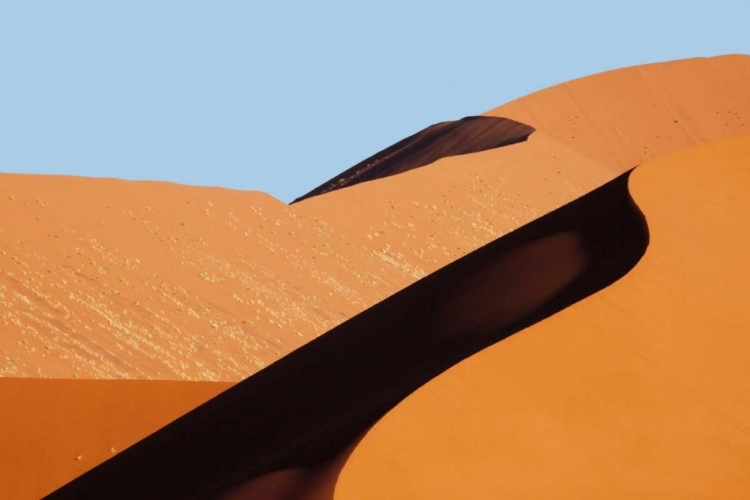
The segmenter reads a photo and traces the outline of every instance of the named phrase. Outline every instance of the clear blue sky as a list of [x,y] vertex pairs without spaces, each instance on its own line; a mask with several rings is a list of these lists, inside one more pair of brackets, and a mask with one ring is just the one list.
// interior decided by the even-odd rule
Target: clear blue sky
[[266,191],[287,202],[367,156],[434,122],[477,114],[525,94],[565,80],[621,66],[687,57],[750,52],[750,1],[632,0],[551,1],[329,0],[303,1],[77,0],[0,0],[0,171],[148,179]]

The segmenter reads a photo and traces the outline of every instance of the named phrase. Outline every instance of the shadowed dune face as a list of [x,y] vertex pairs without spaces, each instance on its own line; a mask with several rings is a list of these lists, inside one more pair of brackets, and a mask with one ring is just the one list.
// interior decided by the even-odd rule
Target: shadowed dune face
[[0,399],[2,406],[0,419],[0,498],[9,499],[40,498],[123,450],[137,441],[226,389],[231,385],[223,383],[156,381],[109,381],[53,379],[0,378]]
[[[748,56],[729,56],[634,67],[576,80],[530,95],[467,121],[478,129],[457,142],[486,141],[461,148],[479,152],[457,153],[455,129],[469,130],[466,120],[437,125],[391,147],[357,176],[354,168],[348,187],[308,198],[290,207],[264,194],[153,183],[59,177],[0,175],[0,375],[28,377],[242,379],[381,300],[476,249],[598,187],[637,163],[681,147],[744,133],[748,109]],[[454,273],[433,291],[409,292],[379,320],[356,321],[333,336],[348,339],[335,348],[325,343],[306,352],[298,369],[289,364],[168,432],[194,444],[200,437],[186,429],[204,429],[218,444],[197,443],[206,463],[184,448],[169,456],[170,441],[162,436],[132,456],[153,459],[166,452],[178,474],[192,476],[191,464],[204,471],[185,486],[217,492],[255,477],[235,494],[330,498],[349,452],[337,452],[403,397],[460,359],[529,325],[561,321],[554,313],[622,276],[645,243],[636,223],[610,226],[560,225],[507,245]],[[176,411],[167,396],[162,420],[142,425],[131,393],[120,396],[133,420],[133,435],[111,427],[72,468],[57,459],[69,456],[76,444],[54,445],[25,463],[16,458],[27,451],[23,423],[56,428],[51,410],[42,423],[12,415],[1,427],[12,439],[4,459],[12,477],[0,484],[43,484],[46,492],[109,456],[100,444],[123,436],[124,447],[212,395],[184,396],[191,403]],[[498,148],[481,127],[526,123],[537,131],[516,143]],[[741,304],[724,301],[720,279],[703,301],[732,311],[717,318],[734,329],[744,329]],[[481,407],[473,407],[478,419],[445,411],[450,427],[484,430],[475,450],[490,444]],[[663,299],[644,286],[637,296],[652,298],[652,314],[667,332],[684,322],[661,311]],[[557,352],[539,349],[542,358],[510,357],[508,364],[555,366],[556,357],[570,346],[556,343]],[[360,467],[345,468],[339,490],[353,498],[362,497]],[[63,409],[64,432],[77,440],[89,422]],[[378,424],[353,454],[353,464],[370,454],[382,427]],[[34,401],[55,398],[17,391],[19,407],[34,413]],[[532,432],[552,443],[564,442],[553,422]],[[609,337],[604,318],[596,336],[580,342],[584,350]],[[460,463],[445,461],[447,469],[426,473],[451,479],[451,467],[465,475]],[[445,435],[442,425],[418,416],[424,431]],[[672,219],[657,229],[671,238],[683,237]],[[330,358],[335,362],[316,379],[299,382]],[[124,458],[111,470],[137,474],[139,468]],[[687,252],[665,258],[693,265],[700,257]],[[741,275],[723,274],[723,283],[742,291]],[[274,395],[276,386],[301,399],[296,404]],[[742,251],[721,258],[742,270]],[[381,487],[404,481],[387,469]],[[439,447],[422,459],[426,466],[442,458]],[[215,414],[228,431],[215,433],[209,421]],[[705,390],[742,393],[730,383]],[[374,453],[373,471],[391,458]],[[39,473],[65,470],[48,483]],[[386,331],[382,341],[354,341]],[[430,441],[413,428],[403,436]],[[568,446],[571,465],[583,454]],[[147,473],[131,487],[146,489]],[[266,437],[264,418],[277,422]],[[641,439],[627,434],[621,448]],[[81,407],[96,403],[71,395]],[[619,302],[606,313],[620,318]],[[551,388],[559,383],[552,372],[546,382]],[[37,442],[56,441],[57,435],[45,435]],[[479,400],[494,396],[476,388]],[[540,377],[534,370],[513,377]],[[565,324],[560,329],[577,332],[576,324]],[[541,437],[529,448],[545,449]],[[493,409],[513,408],[514,399]],[[154,487],[171,491],[159,478]],[[118,401],[101,396],[115,410]],[[444,155],[433,162],[432,150]],[[631,305],[632,296],[617,299]],[[142,393],[155,406],[163,404]],[[515,345],[516,336],[501,343]]]
[[[50,498],[165,498],[211,498],[223,494],[263,491],[281,498],[290,492],[278,489],[280,484],[331,484],[331,475],[317,483],[299,470],[324,466],[381,416],[418,387],[466,357],[552,315],[618,279],[637,263],[648,241],[643,219],[632,203],[626,189],[627,176],[623,176],[601,188],[476,251],[407,288],[320,337],[54,493]],[[461,314],[464,321],[446,321],[451,311]]]
[[750,313],[746,305],[750,290],[750,248],[747,229],[750,225],[750,135],[679,151],[638,167],[630,177],[629,190],[649,223],[649,248],[634,269],[609,287],[452,367],[410,395],[370,429],[341,466],[332,497],[338,499],[573,498],[747,498],[750,494],[750,377],[747,360],[750,355]]
[[402,140],[366,159],[295,200],[294,203],[335,190],[355,185],[359,183],[387,177],[425,166],[442,158],[484,151],[525,141],[535,129],[524,124],[499,117],[473,116],[454,121],[438,123]]
[[[574,232],[564,232],[541,238],[509,251],[503,258],[491,263],[480,273],[469,277],[449,292],[452,297],[439,312],[436,336],[450,335],[464,337],[472,332],[492,332],[504,328],[530,313],[556,295],[582,273],[587,264],[587,251],[580,235]],[[503,294],[497,294],[497,283],[504,283]],[[465,318],[466,311],[472,312]]]

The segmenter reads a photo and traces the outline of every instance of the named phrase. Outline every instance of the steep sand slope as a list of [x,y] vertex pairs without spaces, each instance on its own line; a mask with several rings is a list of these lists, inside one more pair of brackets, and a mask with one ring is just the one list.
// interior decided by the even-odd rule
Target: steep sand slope
[[280,484],[296,487],[308,479],[308,472],[330,460],[403,398],[435,376],[469,355],[553,314],[612,283],[631,269],[646,249],[647,237],[645,222],[628,195],[625,175],[468,255],[399,292],[292,353],[59,490],[52,498],[212,498],[240,485],[244,494],[259,495],[258,488],[276,490]]
[[713,141],[734,135],[750,133],[750,55],[729,55],[709,58],[698,58],[624,68],[589,76],[551,87],[516,100],[489,111],[484,115],[507,117],[527,124],[545,133],[595,162],[611,170],[613,176],[659,155],[700,143]]
[[534,129],[524,124],[503,118],[484,116],[473,116],[454,121],[438,123],[410,136],[362,161],[302,196],[296,199],[293,203],[315,196],[354,185],[359,183],[387,177],[425,166],[442,158],[472,153],[501,147],[525,141]]
[[0,419],[0,498],[15,499],[36,499],[47,494],[224,390],[230,386],[224,383],[156,381],[105,381],[26,379],[0,378],[0,399],[2,406]]
[[750,496],[750,372],[750,312],[746,306],[750,291],[750,248],[747,229],[750,224],[750,135],[674,153],[639,167],[630,178],[630,188],[649,225],[650,243],[644,258],[621,281],[457,365],[410,396],[371,429],[349,457],[339,477],[334,498],[348,499],[417,498],[745,498]]

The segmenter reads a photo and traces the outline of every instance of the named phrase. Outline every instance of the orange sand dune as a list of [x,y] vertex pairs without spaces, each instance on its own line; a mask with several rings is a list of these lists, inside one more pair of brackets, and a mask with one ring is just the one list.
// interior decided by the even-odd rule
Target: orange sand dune
[[624,68],[584,77],[525,96],[487,112],[486,116],[500,116],[523,122],[545,133],[591,160],[611,170],[613,176],[659,155],[700,143],[709,142],[732,136],[750,133],[750,55],[727,55],[708,58],[698,58]]
[[643,66],[594,76],[542,91],[492,111],[537,128],[527,142],[440,160],[428,166],[310,198],[289,207],[265,194],[157,183],[42,176],[0,175],[0,376],[240,380],[410,284],[466,254],[589,191],[651,155],[698,142],[741,133],[748,109],[748,57],[731,56]]
[[[625,249],[639,233],[637,219],[621,197],[622,177],[427,277],[307,345],[54,493],[51,499],[87,496],[159,498],[163,496],[284,499],[568,497],[703,497],[742,498],[750,494],[750,404],[747,400],[750,315],[746,307],[750,248],[744,240],[750,223],[750,135],[673,153],[637,168],[628,181],[630,193],[645,215],[650,239],[646,253],[624,277],[640,245]],[[379,414],[396,404],[382,419],[366,430]]]
[[336,473],[315,473],[407,395],[460,360],[551,315],[593,293],[625,274],[643,254],[647,241],[646,224],[627,193],[627,176],[623,176],[466,256],[397,293],[290,354],[62,488],[49,498],[212,498],[227,493],[255,497],[288,493],[294,495],[307,490],[323,493],[333,482]]
[[526,142],[489,151],[442,159],[425,168],[411,171],[385,179],[363,183],[344,189],[304,200],[293,207],[309,216],[326,221],[332,230],[347,234],[353,243],[369,248],[386,262],[408,271],[402,283],[402,287],[436,270],[495,239],[611,180],[611,172],[540,132],[534,132]]
[[227,383],[157,381],[103,381],[0,378],[0,399],[2,406],[0,417],[0,497],[15,500],[40,498],[107,459],[229,387]]
[[534,129],[524,124],[503,118],[483,116],[471,116],[460,120],[438,123],[406,138],[366,159],[295,200],[293,204],[304,199],[347,187],[360,183],[395,175],[424,166],[446,157],[466,154],[493,149],[525,141]]
[[[401,254],[415,275],[420,277],[454,260],[459,255],[476,248],[560,206],[652,157],[696,144],[750,132],[750,56],[733,55],[710,58],[698,58],[619,69],[582,78],[534,93],[485,113],[489,116],[507,117],[537,128],[526,142],[507,147],[442,159],[423,169],[365,183],[301,201],[294,208],[327,222],[336,230],[375,241],[392,256]],[[419,260],[407,260],[418,243]],[[386,236],[398,234],[403,243],[396,245]]]
[[354,449],[340,473],[333,497],[342,499],[569,498],[741,498],[750,497],[750,337],[749,283],[750,267],[750,135],[676,152],[641,166],[630,176],[630,190],[649,225],[650,243],[643,259],[624,278],[598,293],[464,361],[419,389],[378,422]]

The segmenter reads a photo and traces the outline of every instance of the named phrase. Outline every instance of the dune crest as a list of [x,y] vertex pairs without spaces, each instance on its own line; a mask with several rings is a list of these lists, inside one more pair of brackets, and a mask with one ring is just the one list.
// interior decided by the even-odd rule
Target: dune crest
[[484,116],[502,116],[523,122],[545,133],[596,163],[611,170],[613,177],[639,164],[669,152],[728,137],[750,133],[750,93],[747,89],[750,81],[750,55],[726,55],[714,57],[680,60],[618,69],[580,78],[533,93],[488,111]]
[[454,121],[438,123],[412,135],[362,161],[292,202],[296,203],[308,198],[361,183],[387,177],[425,166],[443,158],[484,151],[518,143],[526,140],[535,129],[524,124],[500,117],[480,116],[473,116]]

